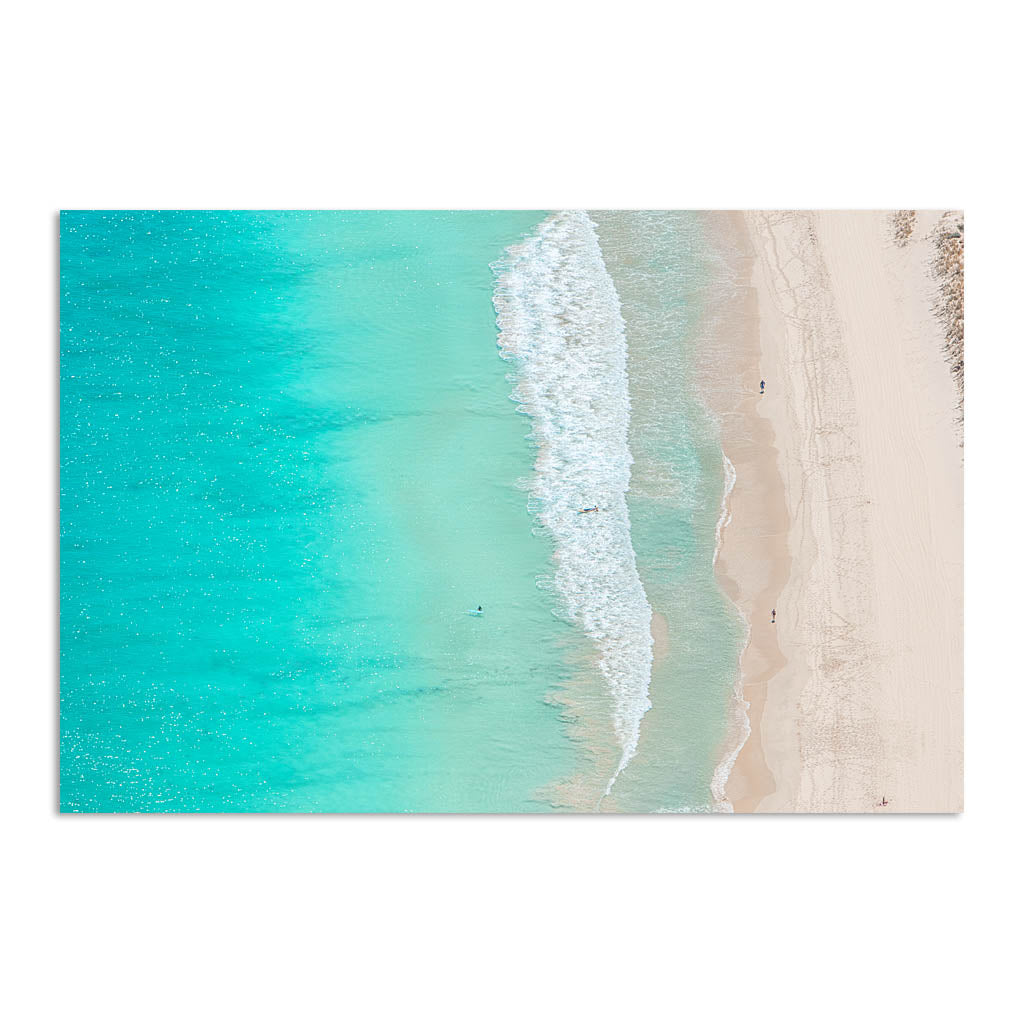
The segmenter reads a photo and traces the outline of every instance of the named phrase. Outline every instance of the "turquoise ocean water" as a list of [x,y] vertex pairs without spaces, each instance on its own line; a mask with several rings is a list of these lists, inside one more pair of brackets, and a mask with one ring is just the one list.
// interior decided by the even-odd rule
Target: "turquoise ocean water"
[[[538,451],[526,438],[531,423],[509,400],[508,364],[497,355],[492,263],[537,228],[543,212],[445,213],[65,212],[61,219],[61,603],[60,804],[65,811],[540,811],[553,809],[550,786],[592,770],[587,744],[559,699],[593,660],[594,639],[560,609],[547,579],[559,540],[539,526],[527,487]],[[735,653],[731,647],[685,683],[684,694],[638,753],[617,810],[704,805]],[[658,609],[673,586],[654,547],[707,544],[721,496],[721,463],[708,432],[678,467],[699,479],[685,529],[674,531],[637,506],[643,540],[636,562]],[[736,645],[728,609],[717,609],[690,645]],[[693,566],[675,553],[680,588],[708,585],[710,566]],[[652,694],[677,690],[656,668]],[[665,766],[657,784],[643,782],[651,761]],[[654,746],[673,742],[675,754],[662,763]]]

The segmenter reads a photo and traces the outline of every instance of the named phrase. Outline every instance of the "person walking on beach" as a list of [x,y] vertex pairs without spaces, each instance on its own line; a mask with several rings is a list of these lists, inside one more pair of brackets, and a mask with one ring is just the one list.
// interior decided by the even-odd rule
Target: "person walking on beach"
[[773,608],[771,613],[772,617],[771,621],[774,625],[775,624],[776,618],[776,610]]
[[765,389],[765,384],[766,382],[762,379],[760,382],[760,392],[763,396]]

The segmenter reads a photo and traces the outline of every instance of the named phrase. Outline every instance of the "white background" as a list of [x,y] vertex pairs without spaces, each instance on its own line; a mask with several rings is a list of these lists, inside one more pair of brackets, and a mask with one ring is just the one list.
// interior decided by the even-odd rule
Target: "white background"
[[[1019,30],[1008,21],[1012,5],[940,3],[561,4],[207,3],[25,3],[5,8],[1,67],[4,106],[3,337],[4,534],[2,752],[5,1018],[14,1021],[772,1021],[992,1021],[1011,1015],[1020,926],[1018,757],[1021,717],[1019,653],[1021,278]],[[562,205],[660,207],[966,207],[970,251],[967,434],[967,813],[947,818],[281,818],[56,816],[57,359],[56,211],[62,207],[556,207]]]

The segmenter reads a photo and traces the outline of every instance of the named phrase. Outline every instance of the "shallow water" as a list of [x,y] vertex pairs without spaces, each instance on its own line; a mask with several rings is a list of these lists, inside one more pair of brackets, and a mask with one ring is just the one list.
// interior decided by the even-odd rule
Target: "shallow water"
[[661,615],[668,633],[651,674],[652,709],[645,717],[637,756],[615,786],[616,808],[624,810],[709,810],[711,777],[720,757],[745,629],[736,608],[723,596],[714,572],[716,537],[726,482],[718,424],[706,407],[701,385],[714,331],[719,277],[727,272],[718,241],[708,234],[705,215],[681,211],[633,211],[594,213],[605,261],[620,296],[628,339],[631,416],[629,444],[634,459],[629,506],[638,570],[654,612]]

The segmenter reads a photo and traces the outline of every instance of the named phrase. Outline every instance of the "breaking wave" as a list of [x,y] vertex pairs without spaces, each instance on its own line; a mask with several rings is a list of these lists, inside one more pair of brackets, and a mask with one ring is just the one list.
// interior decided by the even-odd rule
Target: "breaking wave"
[[[513,364],[511,397],[531,419],[536,453],[528,506],[554,540],[554,575],[548,586],[555,593],[562,613],[595,640],[599,653],[599,668],[613,698],[614,728],[623,753],[605,791],[606,795],[637,749],[641,719],[651,706],[649,695],[653,650],[651,627],[652,611],[637,571],[626,498],[632,461],[628,445],[630,410],[625,329],[619,298],[605,265],[593,223],[582,210],[548,216],[529,239],[508,248],[505,257],[492,265],[497,279],[494,295],[501,356]],[[579,515],[579,509],[597,505],[598,513]]]

